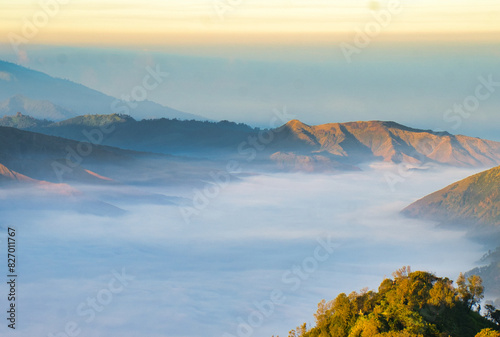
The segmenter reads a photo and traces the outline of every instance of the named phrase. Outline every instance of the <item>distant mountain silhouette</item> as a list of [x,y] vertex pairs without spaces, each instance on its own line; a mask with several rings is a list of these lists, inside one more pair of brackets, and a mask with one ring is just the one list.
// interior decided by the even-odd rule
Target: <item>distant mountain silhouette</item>
[[61,120],[69,117],[88,114],[108,114],[124,110],[128,111],[135,118],[161,118],[198,119],[203,120],[207,118],[183,112],[146,100],[137,103],[137,107],[131,108],[127,103],[77,83],[67,80],[52,77],[46,74],[23,67],[9,62],[0,61],[0,101],[4,101],[0,106],[0,116],[18,112],[26,113],[38,118],[44,119]]
[[23,129],[46,134],[81,141],[88,141],[83,131],[105,126],[113,130],[104,138],[102,144],[138,151],[151,152],[180,155],[187,155],[201,157],[211,157],[217,153],[222,155],[237,154],[238,144],[245,140],[249,135],[253,135],[257,130],[247,125],[224,121],[219,122],[199,121],[183,121],[175,119],[149,119],[138,121],[127,115],[110,114],[112,115],[85,115],[54,123],[46,124],[39,123],[35,126]]
[[40,119],[59,120],[66,119],[75,116],[75,113],[54,104],[45,100],[34,100],[22,95],[16,95],[1,102],[0,103],[0,116],[5,116],[14,114],[18,112]]

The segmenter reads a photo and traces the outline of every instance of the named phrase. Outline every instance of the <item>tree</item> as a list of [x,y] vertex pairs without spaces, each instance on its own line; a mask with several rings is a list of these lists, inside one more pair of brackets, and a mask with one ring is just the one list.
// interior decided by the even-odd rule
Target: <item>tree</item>
[[470,303],[469,310],[475,305],[479,303],[484,297],[484,288],[482,284],[482,278],[476,275],[473,275],[468,278],[468,283],[469,283],[468,287],[471,294],[471,299]]
[[318,303],[318,308],[316,314],[314,314],[316,321],[316,326],[320,326],[324,325],[329,311],[331,310],[332,302],[327,302],[324,298],[322,301]]
[[500,333],[489,328],[488,328],[480,331],[475,337],[500,337]]
[[499,316],[500,312],[490,305],[485,307],[489,314],[486,318],[478,312],[474,312],[469,309],[477,305],[483,296],[483,288],[481,278],[477,276],[465,277],[462,273],[457,281],[458,287],[454,287],[453,282],[447,278],[441,278],[429,272],[418,271],[412,272],[407,266],[395,272],[393,280],[385,279],[380,286],[378,292],[364,289],[359,292],[353,292],[348,295],[342,293],[333,300],[328,302],[324,300],[319,303],[316,315],[316,325],[308,330],[305,324],[291,331],[289,337],[446,337],[475,337],[500,337],[494,330],[486,330],[495,327],[491,320]]
[[291,330],[288,337],[304,337],[307,331],[307,327],[306,323],[303,323],[303,324],[295,329]]
[[482,285],[482,280],[479,276],[475,275],[471,275],[466,279],[464,275],[461,272],[457,281],[459,298],[464,302],[469,310],[470,310],[476,305],[484,298],[484,288]]
[[408,276],[411,272],[411,267],[409,266],[403,266],[403,267],[397,270],[392,274],[395,279],[405,278],[409,277]]
[[497,310],[493,305],[489,304],[488,303],[485,307],[485,308],[487,312],[486,317],[496,324],[499,325],[500,325],[500,310]]

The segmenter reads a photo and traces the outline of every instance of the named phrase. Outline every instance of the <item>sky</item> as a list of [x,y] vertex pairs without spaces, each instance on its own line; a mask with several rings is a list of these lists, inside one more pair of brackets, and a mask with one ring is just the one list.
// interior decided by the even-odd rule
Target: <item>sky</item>
[[0,16],[0,41],[7,42],[11,33],[21,35],[26,22],[34,23],[38,28],[30,39],[35,43],[43,43],[73,45],[160,45],[169,44],[246,43],[266,41],[270,43],[283,40],[285,35],[291,41],[304,41],[332,39],[332,35],[350,34],[355,28],[372,20],[375,14],[387,11],[391,13],[388,26],[383,28],[387,36],[397,36],[411,34],[415,36],[425,34],[434,39],[448,38],[451,33],[462,39],[498,39],[500,4],[494,0],[443,0],[438,2],[429,0],[379,0],[338,0],[334,1],[320,0],[171,0],[122,1],[114,0],[47,0],[41,1],[19,0],[2,1]]
[[[415,128],[441,130],[500,141],[496,126],[500,121],[500,92],[495,86],[493,92],[470,111],[460,112],[456,107],[470,101],[482,79],[500,80],[500,2],[493,0],[394,1],[322,0],[286,0],[267,1],[255,0],[121,1],[45,0],[41,2],[7,0],[0,5],[0,58],[58,77],[72,80],[115,97],[129,94],[142,80],[148,67],[159,67],[170,74],[169,79],[148,95],[148,99],[173,108],[215,120],[225,119],[267,128],[275,110],[287,108],[290,114],[308,124],[362,120],[393,120]],[[28,29],[33,23],[38,27],[33,30]]]

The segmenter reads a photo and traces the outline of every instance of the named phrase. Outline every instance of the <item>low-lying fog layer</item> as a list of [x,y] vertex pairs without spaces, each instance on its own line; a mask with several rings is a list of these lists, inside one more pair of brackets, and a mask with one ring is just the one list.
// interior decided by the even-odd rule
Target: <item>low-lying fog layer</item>
[[[450,169],[442,171],[416,171],[410,175],[387,175],[388,168],[378,166],[365,172],[334,175],[313,175],[291,174],[254,176],[228,186],[186,224],[178,207],[169,205],[121,202],[114,197],[114,204],[126,210],[127,214],[114,217],[103,217],[60,210],[40,211],[16,210],[14,206],[2,211],[3,227],[13,226],[17,229],[18,273],[18,336],[118,336],[125,337],[148,336],[286,336],[290,330],[305,321],[313,323],[317,303],[322,299],[332,300],[339,292],[351,292],[366,287],[376,289],[384,277],[403,265],[411,265],[413,270],[423,269],[456,279],[459,272],[471,269],[484,252],[479,245],[466,240],[463,233],[435,228],[435,224],[401,217],[398,212],[414,200],[478,171]],[[156,186],[150,192],[189,198],[193,194]],[[0,332],[6,332],[6,324],[1,324]],[[8,293],[5,283],[1,293]],[[0,199],[9,195],[4,190]],[[1,228],[4,238],[7,229]]]

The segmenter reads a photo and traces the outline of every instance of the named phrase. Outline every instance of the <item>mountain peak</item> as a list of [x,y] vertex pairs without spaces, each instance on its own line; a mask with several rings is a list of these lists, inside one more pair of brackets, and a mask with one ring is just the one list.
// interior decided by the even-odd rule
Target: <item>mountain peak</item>
[[273,150],[280,151],[294,151],[300,148],[300,154],[314,155],[319,153],[332,156],[340,160],[349,161],[355,164],[362,161],[379,160],[396,163],[405,162],[414,164],[428,162],[465,167],[495,166],[500,164],[500,143],[462,136],[454,136],[446,132],[439,132],[408,127],[392,121],[382,121],[378,120],[341,123],[333,123],[310,126],[295,119],[285,124],[281,129],[287,130],[273,143]]
[[74,115],[72,112],[54,104],[50,101],[33,99],[20,94],[13,95],[5,100],[0,102],[0,116],[15,115],[15,117],[23,117],[29,115],[39,119],[46,119],[56,120],[68,118]]
[[310,126],[304,123],[297,119],[292,119],[284,125],[290,129],[296,130],[298,129],[309,128]]

